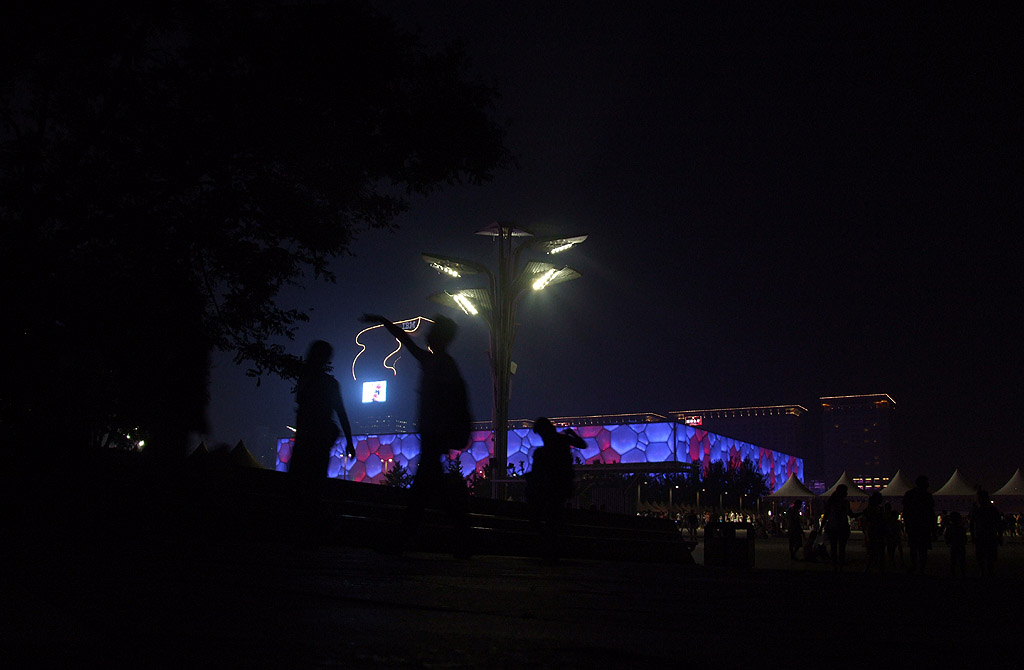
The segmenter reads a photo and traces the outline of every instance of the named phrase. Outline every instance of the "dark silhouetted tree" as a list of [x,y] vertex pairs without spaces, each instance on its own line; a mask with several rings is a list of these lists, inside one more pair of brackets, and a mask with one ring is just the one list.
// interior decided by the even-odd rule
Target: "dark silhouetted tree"
[[753,503],[757,500],[771,493],[766,477],[757,468],[749,458],[743,460],[733,479],[733,484],[739,494],[743,494],[747,503]]
[[11,442],[93,443],[134,429],[162,453],[182,453],[187,432],[204,428],[209,353],[215,348],[232,351],[257,379],[268,373],[293,378],[297,362],[280,344],[308,314],[277,304],[280,288],[312,279],[332,281],[330,261],[349,252],[360,230],[389,227],[413,197],[456,182],[479,183],[513,163],[504,145],[504,128],[492,119],[496,90],[472,78],[464,55],[455,47],[431,52],[360,2],[215,1],[196,3],[15,3],[0,15],[0,270],[3,274],[4,379],[0,391],[0,428]]
[[413,480],[413,475],[400,463],[395,461],[393,467],[386,472],[384,479],[384,483],[389,486],[399,488],[409,488]]
[[731,505],[737,505],[742,501],[745,507],[756,505],[756,501],[771,492],[765,476],[761,473],[750,459],[745,459],[741,462],[730,464],[719,461],[711,462],[707,470],[693,485],[702,488],[701,499],[707,506],[718,505],[721,500]]

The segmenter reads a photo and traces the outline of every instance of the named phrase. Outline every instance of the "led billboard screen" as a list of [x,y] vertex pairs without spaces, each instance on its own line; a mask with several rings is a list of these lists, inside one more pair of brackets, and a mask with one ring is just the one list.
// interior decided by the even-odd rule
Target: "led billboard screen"
[[386,401],[387,381],[371,381],[369,382],[364,382],[362,388],[362,402],[367,403],[378,402],[382,403]]

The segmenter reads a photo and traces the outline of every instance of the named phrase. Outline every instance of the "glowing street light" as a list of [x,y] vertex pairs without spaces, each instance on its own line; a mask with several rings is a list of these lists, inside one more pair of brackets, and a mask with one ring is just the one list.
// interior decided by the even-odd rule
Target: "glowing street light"
[[[486,288],[467,288],[443,292],[430,296],[429,300],[460,310],[466,315],[483,317],[489,328],[489,349],[493,386],[494,463],[498,465],[496,472],[503,473],[507,463],[508,407],[513,366],[511,356],[516,330],[516,312],[519,299],[528,290],[538,291],[580,277],[580,272],[567,266],[559,267],[548,262],[530,261],[520,265],[520,256],[525,251],[530,250],[551,255],[563,253],[586,240],[586,235],[566,237],[537,237],[508,223],[494,223],[475,234],[495,237],[498,244],[498,263],[496,273],[477,262],[425,252],[421,255],[427,264],[446,277],[457,278],[477,274],[485,276],[488,284]],[[513,238],[524,238],[514,247]]]

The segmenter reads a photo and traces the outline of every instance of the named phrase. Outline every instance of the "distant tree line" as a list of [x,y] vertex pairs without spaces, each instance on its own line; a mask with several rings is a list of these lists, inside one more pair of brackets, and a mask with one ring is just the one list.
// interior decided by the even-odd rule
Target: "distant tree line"
[[703,507],[717,507],[722,506],[747,509],[755,507],[759,499],[771,493],[767,480],[750,459],[745,459],[740,463],[711,462],[705,473],[700,467],[692,474],[661,474],[649,475],[640,489],[641,499],[650,502],[668,503],[670,499],[670,488],[672,504],[685,505],[699,505]]

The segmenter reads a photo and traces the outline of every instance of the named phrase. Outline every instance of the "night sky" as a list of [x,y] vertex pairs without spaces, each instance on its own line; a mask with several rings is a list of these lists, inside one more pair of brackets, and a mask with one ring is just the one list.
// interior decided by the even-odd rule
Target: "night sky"
[[[503,95],[498,115],[510,123],[509,143],[521,166],[484,186],[459,186],[414,202],[396,232],[366,231],[337,265],[338,282],[283,295],[288,304],[315,310],[288,348],[302,354],[312,339],[328,339],[336,348],[335,367],[353,420],[363,411],[349,372],[361,313],[374,310],[397,320],[444,310],[426,299],[432,292],[475,284],[444,279],[424,264],[419,252],[432,251],[494,264],[493,240],[472,234],[496,220],[511,221],[538,234],[589,234],[587,241],[563,257],[584,276],[521,301],[510,416],[521,417],[637,412],[795,403],[817,411],[819,396],[888,392],[896,402],[901,432],[897,463],[910,478],[926,472],[938,488],[957,467],[969,481],[998,488],[1022,465],[1020,382],[1021,246],[1015,234],[1021,211],[1021,16],[963,8],[834,10],[815,5],[650,3],[402,2],[374,3],[432,44],[462,38],[479,76],[495,83]],[[295,418],[289,383],[265,379],[258,388],[226,355],[218,355],[212,376],[209,443],[244,441],[265,464],[273,465],[274,441]],[[469,384],[475,419],[491,419],[486,329],[482,323],[447,310],[462,326],[453,351]],[[415,414],[412,392],[393,400],[396,414]],[[397,367],[413,389],[418,371],[408,356]]]

